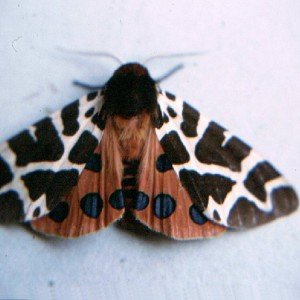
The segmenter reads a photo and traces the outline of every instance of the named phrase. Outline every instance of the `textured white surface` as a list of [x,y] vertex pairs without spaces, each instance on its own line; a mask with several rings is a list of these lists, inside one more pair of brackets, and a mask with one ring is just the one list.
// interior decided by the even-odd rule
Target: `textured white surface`
[[[204,114],[228,128],[254,147],[274,164],[300,190],[299,130],[300,126],[300,2],[295,0],[211,1],[133,1],[109,0],[101,1],[43,1],[33,0],[23,1],[1,1],[0,25],[1,114],[0,123],[0,141],[6,139],[50,112],[60,108],[85,92],[71,85],[72,80],[77,79],[94,84],[103,84],[118,65],[109,59],[77,56],[56,51],[57,45],[72,50],[108,51],[121,57],[125,61],[141,61],[155,54],[209,50],[206,56],[153,61],[148,67],[155,78],[181,61],[187,68],[163,82],[162,87],[187,99]],[[217,239],[189,242],[178,242],[156,236],[144,237],[113,226],[96,234],[75,240],[44,239],[18,226],[0,227],[0,299],[236,299],[300,299],[300,261],[299,212],[289,217],[260,228],[243,232],[230,232]]]

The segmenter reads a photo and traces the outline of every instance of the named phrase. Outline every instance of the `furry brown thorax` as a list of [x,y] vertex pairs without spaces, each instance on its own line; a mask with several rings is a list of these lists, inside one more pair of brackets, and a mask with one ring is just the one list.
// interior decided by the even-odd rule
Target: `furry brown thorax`
[[142,156],[145,143],[150,131],[151,122],[150,121],[150,115],[146,113],[143,113],[136,116],[132,117],[128,119],[120,116],[112,116],[112,124],[116,134],[118,143],[121,151],[122,160],[140,160]]

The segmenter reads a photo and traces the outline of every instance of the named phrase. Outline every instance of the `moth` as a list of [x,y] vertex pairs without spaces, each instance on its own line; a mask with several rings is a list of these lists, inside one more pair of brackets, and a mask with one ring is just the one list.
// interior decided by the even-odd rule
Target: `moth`
[[215,122],[207,119],[186,102],[168,92],[162,91],[144,66],[137,63],[129,63],[120,66],[102,89],[84,96],[48,117],[41,120],[0,145],[0,222],[4,224],[14,222],[27,222],[36,230],[46,234],[69,238],[82,236],[99,230],[120,219],[137,220],[152,230],[176,239],[191,239],[217,236],[228,228],[239,229],[249,228],[266,223],[296,210],[298,203],[295,191],[269,162],[263,159],[249,146]]

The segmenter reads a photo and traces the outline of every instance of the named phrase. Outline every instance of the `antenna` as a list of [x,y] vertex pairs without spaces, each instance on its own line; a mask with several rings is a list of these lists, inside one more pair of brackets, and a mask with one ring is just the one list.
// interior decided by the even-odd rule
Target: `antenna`
[[110,58],[122,65],[123,63],[123,61],[118,57],[110,53],[106,52],[97,52],[75,51],[69,50],[59,47],[57,47],[58,50],[63,52],[78,55],[91,56],[106,57]]
[[142,63],[145,64],[146,64],[153,60],[160,59],[171,58],[182,57],[199,56],[205,55],[209,53],[211,51],[206,50],[206,51],[193,52],[181,53],[177,53],[163,54],[159,54],[148,58]]
[[156,83],[160,83],[162,81],[166,79],[184,67],[184,65],[182,64],[178,64],[165,74],[163,75],[159,78],[155,80]]
[[98,90],[103,88],[105,86],[103,85],[96,86],[92,85],[76,80],[75,79],[72,83],[76,86],[89,90]]

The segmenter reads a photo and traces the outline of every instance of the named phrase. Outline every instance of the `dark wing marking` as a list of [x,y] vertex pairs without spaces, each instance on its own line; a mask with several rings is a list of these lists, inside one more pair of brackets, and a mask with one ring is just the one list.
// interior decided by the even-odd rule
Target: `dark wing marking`
[[178,98],[169,99],[168,94],[162,92],[158,98],[161,114],[169,116],[169,122],[163,122],[156,131],[164,151],[168,156],[178,177],[190,196],[195,206],[210,219],[222,225],[234,228],[245,228],[263,224],[276,218],[293,212],[298,207],[298,201],[296,193],[283,177],[271,164],[264,160],[250,147],[218,124],[205,118],[185,102]]
[[60,111],[56,112],[36,123],[0,145],[0,222],[29,221],[46,214],[76,185],[79,176],[86,162],[101,139],[102,133],[97,122],[92,120],[98,120],[99,113],[103,104],[103,99],[99,92],[90,94],[79,99],[68,105]]

